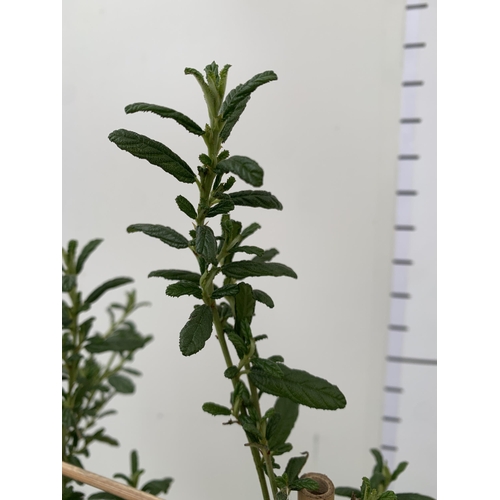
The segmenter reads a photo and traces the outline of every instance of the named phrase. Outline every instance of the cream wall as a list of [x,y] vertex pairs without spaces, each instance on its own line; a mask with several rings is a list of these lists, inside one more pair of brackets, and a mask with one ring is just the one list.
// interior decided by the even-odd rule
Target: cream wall
[[[165,224],[187,233],[187,218],[177,210],[174,199],[179,193],[194,200],[194,187],[179,183],[158,168],[118,150],[106,137],[112,130],[125,127],[164,142],[194,167],[203,142],[174,123],[149,114],[126,116],[122,108],[131,102],[144,101],[175,108],[202,124],[207,120],[202,95],[194,79],[183,74],[186,65],[202,70],[209,62],[231,63],[228,89],[267,69],[275,70],[279,79],[257,90],[227,144],[231,153],[253,157],[265,170],[264,188],[275,194],[285,206],[283,212],[242,208],[235,216],[244,222],[258,222],[263,226],[251,243],[281,250],[278,260],[294,268],[299,280],[262,278],[257,283],[275,299],[274,310],[258,307],[254,330],[270,336],[261,346],[262,355],[282,354],[289,366],[308,370],[337,384],[347,397],[347,409],[334,412],[302,410],[291,439],[296,453],[308,450],[311,454],[307,469],[327,473],[335,484],[358,485],[362,476],[371,473],[372,459],[367,449],[380,446],[382,405],[392,254],[404,10],[401,0],[287,1],[114,0],[106,1],[77,0],[63,3],[63,242],[74,237],[82,243],[101,236],[105,241],[87,265],[81,284],[88,291],[108,278],[124,275],[134,277],[139,299],[153,303],[134,317],[141,331],[154,334],[154,342],[136,357],[136,367],[142,371],[134,397],[117,397],[112,406],[120,411],[118,417],[109,417],[106,429],[122,443],[119,449],[96,445],[86,467],[105,475],[128,470],[128,451],[137,448],[148,477],[175,477],[169,499],[259,497],[259,489],[248,450],[243,447],[242,433],[201,411],[203,401],[227,402],[231,384],[223,378],[223,361],[214,338],[198,355],[185,359],[178,350],[178,335],[194,304],[190,298],[167,299],[163,280],[147,280],[149,270],[165,268],[196,268],[187,251],[177,251],[143,235],[125,233],[127,225],[140,222]],[[109,301],[122,298],[122,290],[107,294]]]

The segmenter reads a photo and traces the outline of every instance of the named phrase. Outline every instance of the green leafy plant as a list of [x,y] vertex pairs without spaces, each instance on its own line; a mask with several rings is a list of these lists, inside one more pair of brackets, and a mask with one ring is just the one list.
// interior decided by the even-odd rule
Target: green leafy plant
[[[186,68],[185,74],[192,75],[200,85],[207,105],[209,123],[203,128],[182,113],[159,105],[144,103],[130,104],[125,109],[125,113],[150,112],[160,117],[172,119],[187,130],[203,139],[206,150],[199,155],[200,163],[195,171],[166,145],[135,132],[123,129],[116,130],[109,135],[110,141],[123,150],[160,168],[180,182],[197,185],[197,201],[178,196],[175,201],[178,207],[186,216],[193,227],[185,235],[166,225],[138,223],[128,226],[129,233],[141,232],[177,249],[188,249],[197,261],[198,271],[172,269],[152,271],[149,276],[174,281],[166,287],[166,294],[171,297],[192,296],[198,301],[180,334],[179,343],[182,355],[190,356],[202,350],[214,330],[224,358],[225,369],[221,371],[233,388],[226,404],[207,402],[201,408],[210,415],[231,417],[227,423],[240,425],[246,436],[260,484],[263,500],[287,498],[290,491],[305,488],[313,489],[318,486],[313,480],[300,480],[298,476],[307,459],[307,454],[290,459],[283,474],[275,475],[276,457],[290,451],[293,447],[287,440],[297,418],[299,405],[328,410],[345,408],[346,399],[337,386],[308,372],[286,366],[281,355],[263,356],[256,344],[267,336],[253,334],[252,319],[258,302],[272,309],[274,302],[267,293],[252,286],[245,279],[264,276],[297,278],[296,272],[284,264],[271,261],[279,252],[274,248],[264,249],[247,243],[251,235],[261,227],[256,222],[245,227],[231,216],[236,207],[248,207],[281,210],[283,205],[272,193],[259,189],[234,190],[237,178],[255,188],[262,187],[264,171],[257,162],[245,156],[231,155],[224,146],[255,90],[261,86],[278,79],[274,71],[264,71],[225,94],[229,64],[220,69],[215,62],[205,67],[205,77],[196,69]],[[274,406],[264,411],[261,407],[260,396],[263,392],[277,397]],[[220,217],[220,228],[216,235],[216,217]]]
[[[89,446],[94,442],[101,442],[118,447],[118,441],[105,433],[105,428],[100,426],[100,422],[104,417],[115,414],[115,410],[107,409],[107,405],[116,394],[132,394],[136,387],[129,375],[137,376],[141,373],[129,366],[136,352],[146,346],[153,337],[140,334],[129,317],[139,308],[148,304],[136,302],[136,291],[127,291],[125,304],[111,303],[107,309],[110,320],[109,328],[103,333],[93,331],[94,316],[82,318],[105,292],[133,282],[131,278],[121,277],[108,280],[96,288],[85,299],[78,287],[78,278],[88,258],[103,240],[91,240],[77,256],[77,241],[71,240],[63,251],[62,291],[66,294],[67,300],[62,300],[62,460],[82,468],[80,457],[89,457]],[[84,498],[84,494],[74,490],[71,479],[63,476],[63,500],[78,500]],[[147,483],[143,489],[154,494],[167,490],[172,479],[166,478]],[[145,471],[139,471],[137,452],[133,451],[131,456],[132,476],[127,482],[134,481]],[[117,498],[106,493],[99,493],[88,498]],[[100,363],[96,358],[100,355],[108,356],[106,363]]]
[[396,480],[399,476],[408,466],[408,462],[402,462],[398,464],[395,470],[391,472],[378,449],[372,449],[370,450],[374,457],[376,462],[370,478],[362,477],[362,484],[360,488],[344,487],[335,487],[335,495],[342,496],[348,497],[352,500],[434,500],[431,497],[415,493],[398,493],[388,490],[390,484]]

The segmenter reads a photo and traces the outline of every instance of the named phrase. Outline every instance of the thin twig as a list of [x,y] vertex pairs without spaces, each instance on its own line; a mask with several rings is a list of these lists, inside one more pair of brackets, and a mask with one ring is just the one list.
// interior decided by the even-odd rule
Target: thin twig
[[116,495],[125,500],[158,500],[158,497],[129,486],[80,468],[75,466],[62,461],[62,475],[94,487],[106,492]]

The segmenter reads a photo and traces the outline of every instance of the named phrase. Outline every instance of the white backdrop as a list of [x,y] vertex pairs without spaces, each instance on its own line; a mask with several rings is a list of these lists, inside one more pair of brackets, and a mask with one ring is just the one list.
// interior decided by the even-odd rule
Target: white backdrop
[[[219,347],[212,339],[201,353],[185,359],[178,350],[178,333],[188,318],[193,302],[190,298],[165,298],[165,281],[146,277],[151,269],[196,267],[187,251],[177,251],[141,234],[126,234],[127,225],[140,222],[165,224],[185,233],[190,226],[173,201],[179,193],[194,200],[196,188],[180,184],[160,169],[119,150],[106,139],[111,130],[127,128],[164,142],[195,168],[204,143],[174,123],[149,114],[125,116],[124,105],[142,100],[178,109],[203,125],[206,120],[205,104],[195,79],[182,74],[186,65],[201,70],[210,62],[231,63],[228,90],[261,72],[272,68],[280,79],[257,89],[226,145],[231,153],[253,157],[265,170],[264,187],[283,201],[283,212],[241,208],[235,218],[263,225],[250,244],[280,249],[279,259],[297,272],[299,280],[260,278],[257,283],[273,297],[276,308],[258,307],[254,331],[270,335],[261,346],[262,355],[282,354],[288,366],[308,370],[337,384],[347,397],[347,408],[336,412],[303,409],[291,438],[296,453],[308,450],[311,454],[306,470],[327,473],[336,485],[359,485],[362,475],[369,475],[373,464],[368,448],[380,446],[385,358],[389,312],[390,266],[392,255],[404,6],[399,0],[297,1],[141,0],[77,1],[63,3],[63,242],[75,237],[81,244],[101,236],[105,241],[87,264],[81,286],[88,291],[110,277],[132,276],[140,299],[153,303],[134,317],[141,331],[154,334],[154,342],[136,357],[136,367],[142,371],[134,397],[118,396],[112,405],[120,414],[108,419],[107,430],[122,443],[119,449],[96,445],[86,467],[105,476],[128,469],[128,451],[137,449],[148,477],[172,476],[175,480],[169,498],[258,498],[259,488],[241,432],[200,411],[203,401],[226,403],[231,385],[222,375],[224,366]],[[108,302],[123,297],[122,289],[107,295]]]

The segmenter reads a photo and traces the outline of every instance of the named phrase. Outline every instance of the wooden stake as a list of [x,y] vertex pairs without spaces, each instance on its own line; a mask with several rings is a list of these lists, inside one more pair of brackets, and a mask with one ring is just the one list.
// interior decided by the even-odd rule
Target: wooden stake
[[158,497],[152,495],[129,486],[72,465],[63,461],[62,464],[62,475],[97,488],[101,490],[118,496],[126,500],[158,500]]

